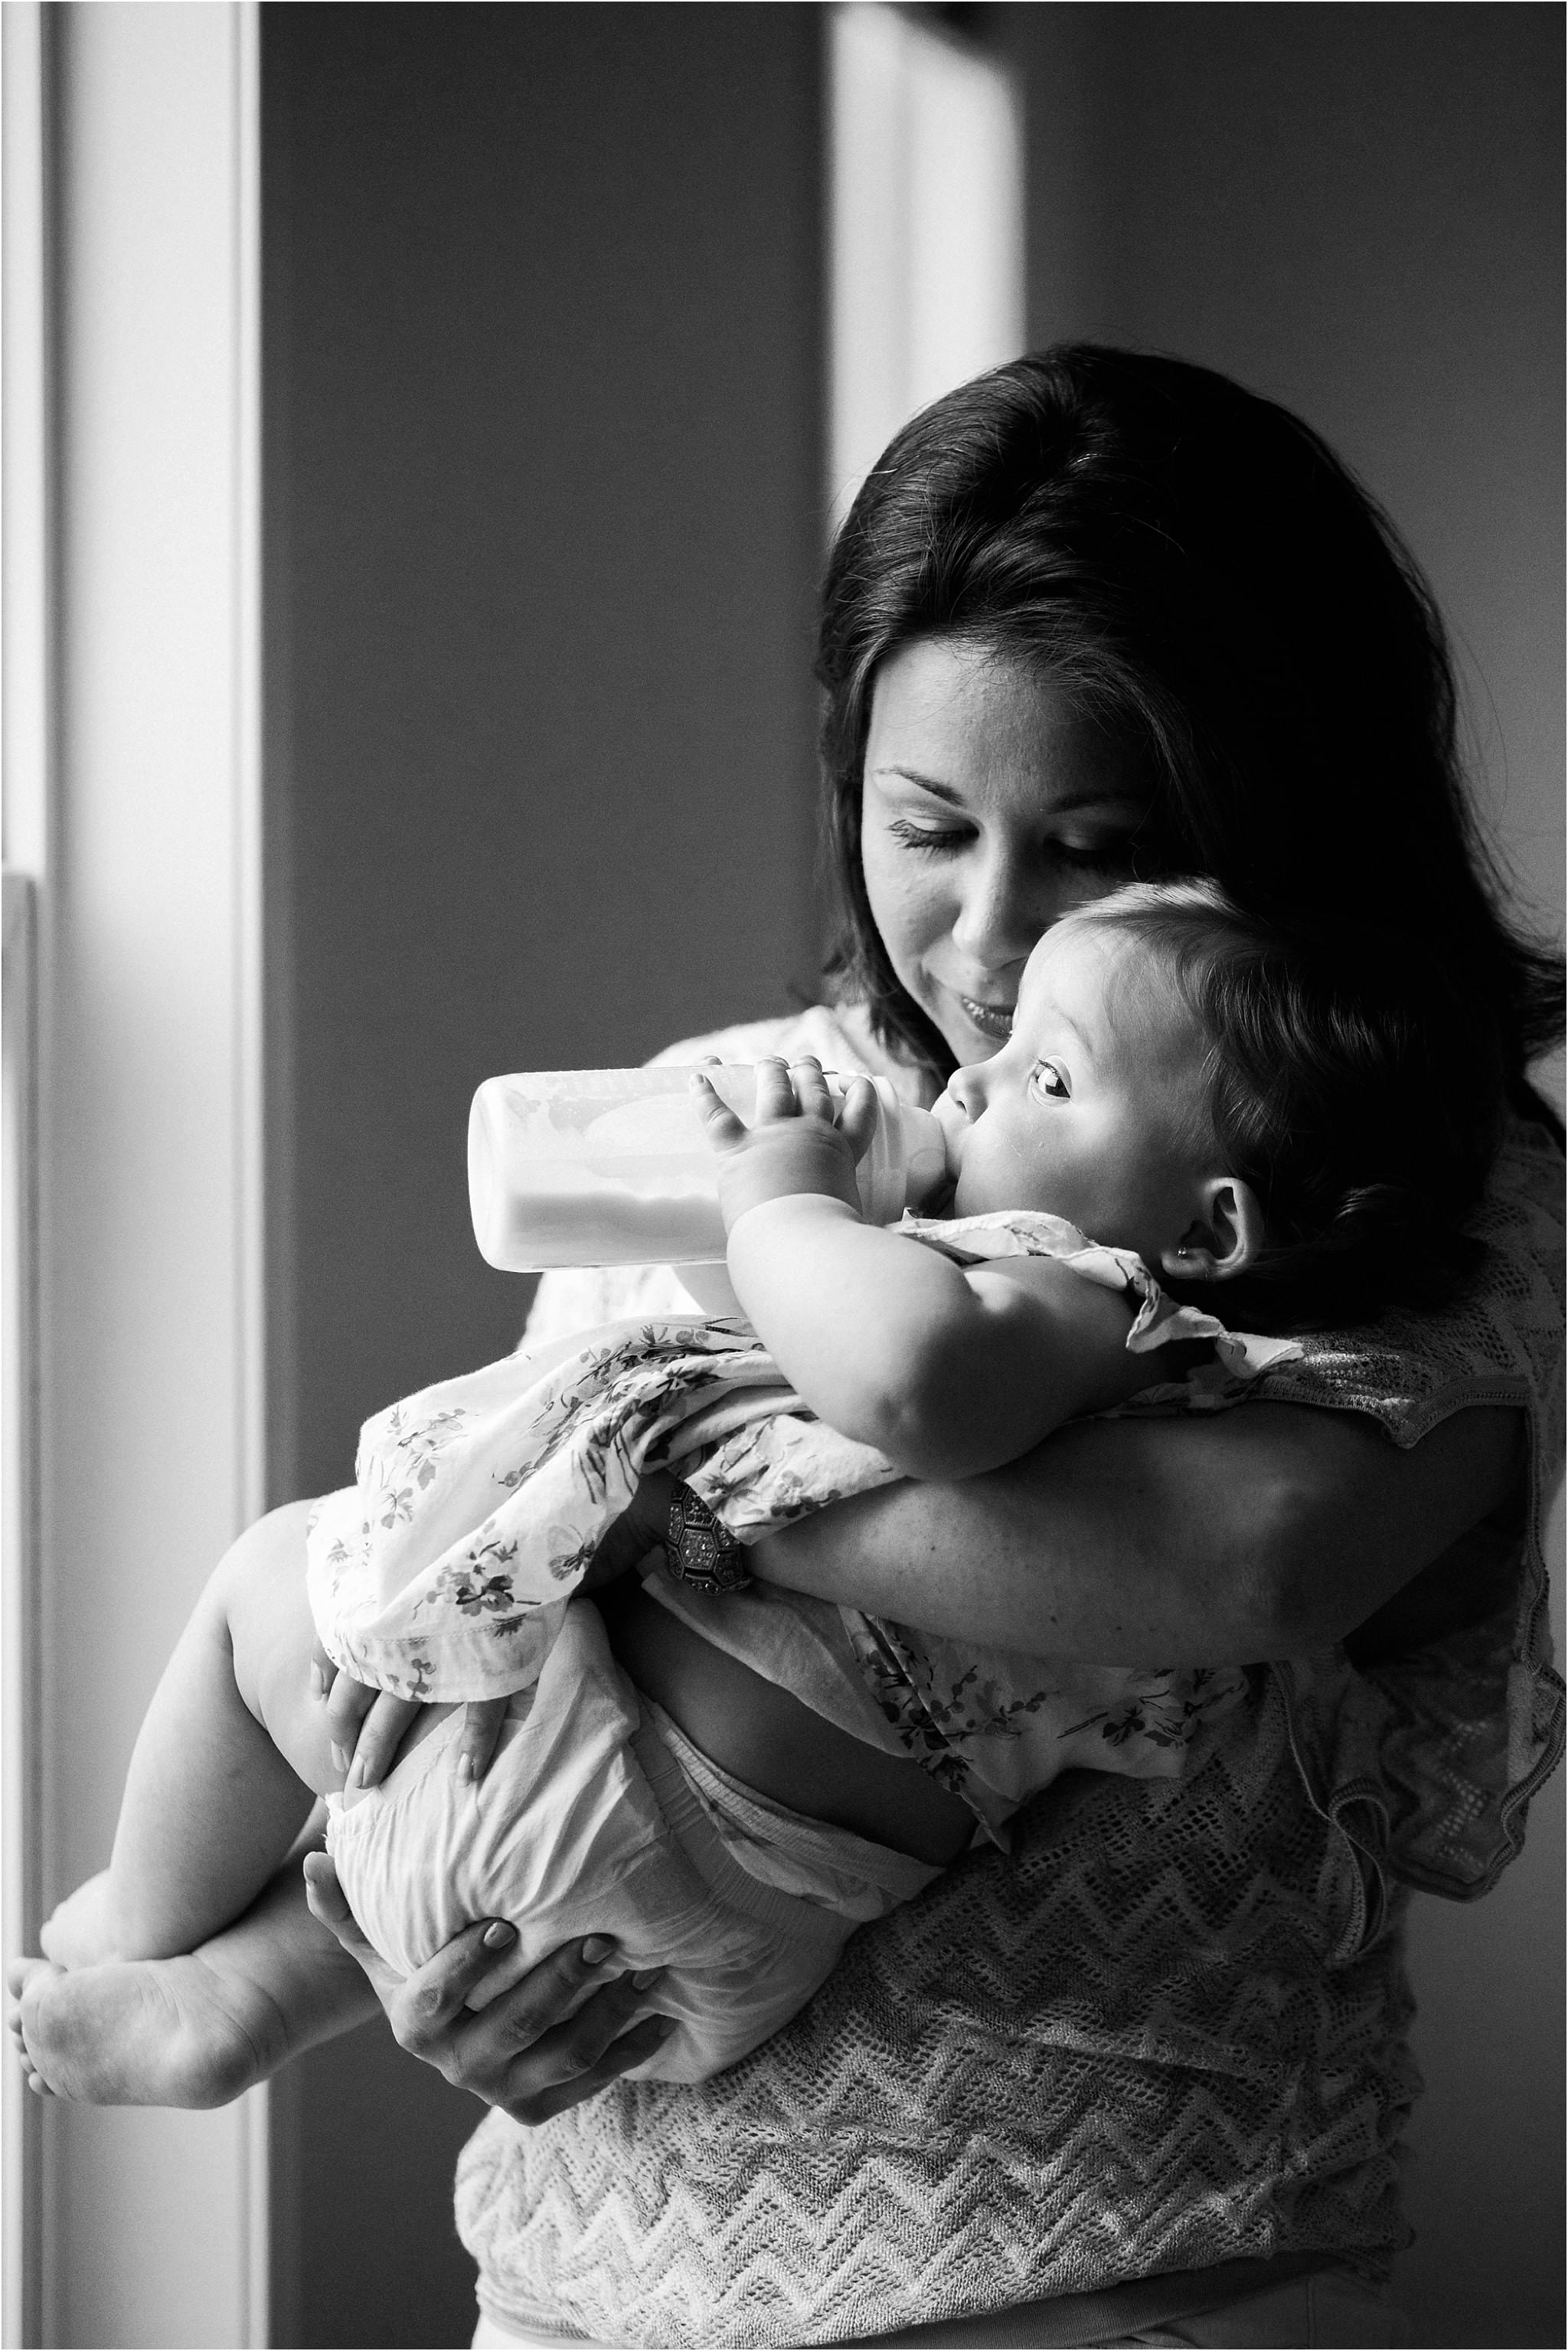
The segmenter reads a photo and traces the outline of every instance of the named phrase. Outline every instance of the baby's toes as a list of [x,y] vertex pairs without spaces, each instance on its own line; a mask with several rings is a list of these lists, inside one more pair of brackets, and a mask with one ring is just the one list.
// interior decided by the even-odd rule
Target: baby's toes
[[14,1984],[22,1970],[18,1995],[8,2007],[7,2024],[27,2088],[37,2095],[53,2096],[59,2095],[47,2053],[47,2036],[41,2024],[46,2004],[56,1982],[63,1980],[65,1971],[43,1959],[22,1962],[11,1972]]

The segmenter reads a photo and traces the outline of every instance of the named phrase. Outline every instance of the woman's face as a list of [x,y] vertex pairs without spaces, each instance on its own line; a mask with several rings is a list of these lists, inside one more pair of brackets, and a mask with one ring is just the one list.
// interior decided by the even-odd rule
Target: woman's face
[[943,1035],[961,1066],[987,1058],[1006,1041],[1025,961],[1038,938],[1065,912],[1132,879],[1131,843],[1149,808],[1150,793],[1131,757],[1073,709],[1060,689],[1017,660],[954,640],[930,639],[903,648],[884,662],[874,683],[863,779],[862,855],[871,910],[898,979]]

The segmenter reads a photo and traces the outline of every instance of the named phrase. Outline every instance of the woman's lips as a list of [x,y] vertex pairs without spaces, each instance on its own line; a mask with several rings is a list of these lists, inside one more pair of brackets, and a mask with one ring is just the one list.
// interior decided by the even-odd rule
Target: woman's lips
[[1011,1035],[1014,1014],[1014,1007],[983,1003],[958,992],[957,1000],[973,1026],[983,1034],[1003,1041]]

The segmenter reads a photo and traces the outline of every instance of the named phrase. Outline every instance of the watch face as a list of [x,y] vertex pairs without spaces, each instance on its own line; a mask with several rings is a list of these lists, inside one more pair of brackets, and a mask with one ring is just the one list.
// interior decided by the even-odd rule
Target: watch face
[[664,1548],[666,1570],[673,1577],[694,1589],[717,1593],[745,1588],[752,1580],[742,1564],[743,1546],[691,1489],[678,1483],[671,1499],[668,1533]]

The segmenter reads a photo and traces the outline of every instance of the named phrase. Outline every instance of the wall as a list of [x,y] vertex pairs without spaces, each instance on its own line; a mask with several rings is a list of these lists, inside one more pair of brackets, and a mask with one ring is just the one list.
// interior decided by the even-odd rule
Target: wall
[[[1460,649],[1479,796],[1528,904],[1560,935],[1563,906],[1561,13],[1553,6],[1055,5],[985,12],[1024,77],[1030,142],[1030,339],[1085,336],[1165,349],[1218,367],[1298,409],[1338,447],[1386,505],[1431,578]],[[1527,1856],[1479,1910],[1417,1901],[1411,1935],[1418,2056],[1429,2086],[1415,2128],[1410,2206],[1419,2239],[1399,2285],[1421,2345],[1561,2344],[1562,1778],[1537,1802]]]
[[[720,1019],[779,1012],[813,981],[811,615],[821,530],[818,16],[812,8],[318,6],[263,12],[270,1106],[270,1481],[276,1497],[343,1483],[361,1416],[400,1393],[507,1350],[520,1327],[528,1290],[480,1263],[468,1228],[463,1138],[477,1080],[503,1069],[628,1062]],[[390,2045],[378,2026],[293,2067],[276,2090],[277,2342],[423,2346],[468,2340],[472,2272],[450,2235],[451,2159],[479,2110]]]

